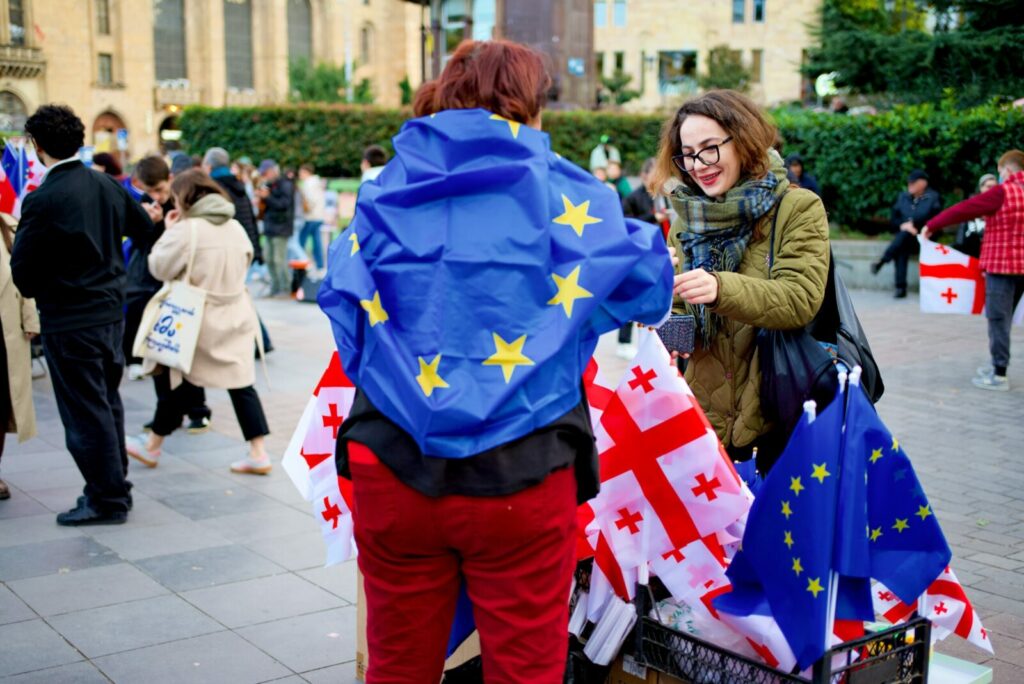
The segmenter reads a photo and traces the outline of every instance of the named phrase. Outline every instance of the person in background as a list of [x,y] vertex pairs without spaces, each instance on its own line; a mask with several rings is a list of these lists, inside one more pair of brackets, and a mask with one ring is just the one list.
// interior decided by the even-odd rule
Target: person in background
[[124,331],[125,271],[121,242],[125,235],[143,244],[152,240],[153,223],[161,218],[158,205],[140,205],[114,179],[86,168],[77,156],[84,142],[85,126],[69,107],[43,104],[26,122],[25,129],[47,171],[43,184],[26,196],[10,262],[15,285],[25,297],[35,297],[40,314],[43,345],[68,448],[86,483],[76,507],[57,516],[58,525],[124,524],[132,504],[124,437],[124,411],[118,389],[125,362],[122,345]]
[[619,150],[611,142],[610,136],[604,134],[600,136],[600,142],[591,152],[589,166],[591,173],[601,181],[608,180],[607,169],[610,162],[615,162],[621,165],[621,156]]
[[304,220],[298,239],[301,248],[305,250],[307,242],[312,242],[312,248],[311,253],[317,270],[321,271],[324,266],[324,256],[320,230],[325,218],[325,190],[323,180],[315,172],[312,164],[306,163],[301,165],[298,173],[299,183],[299,190],[302,201]]
[[196,240],[190,282],[208,293],[190,372],[182,376],[176,371],[164,369],[154,377],[164,385],[152,431],[148,436],[126,438],[127,453],[150,468],[158,466],[163,440],[178,427],[189,406],[189,398],[197,386],[227,389],[249,450],[247,457],[231,464],[231,470],[238,473],[268,474],[272,467],[263,441],[269,430],[260,400],[253,386],[255,363],[252,348],[258,330],[255,310],[245,288],[246,274],[253,255],[253,248],[240,224],[234,219],[235,207],[216,183],[200,169],[192,169],[176,177],[171,186],[176,208],[167,217],[168,228],[152,249],[148,262],[153,276],[164,282],[182,278],[190,258],[190,241],[195,230]]
[[[20,443],[36,436],[36,421],[32,392],[31,341],[40,333],[40,324],[34,301],[21,295],[13,281],[10,268],[11,254],[17,222],[10,214],[0,214],[0,346],[0,437],[0,460],[2,456],[7,433],[16,433]],[[0,478],[0,500],[11,498],[8,485]]]
[[907,271],[910,256],[918,253],[919,247],[917,236],[920,229],[942,210],[942,200],[938,193],[929,187],[929,178],[926,172],[920,169],[915,169],[908,175],[907,190],[899,195],[891,210],[891,225],[896,234],[880,259],[871,265],[871,272],[876,275],[884,265],[890,261],[894,262],[895,282],[894,298],[905,298],[907,294]]
[[113,155],[104,152],[94,155],[92,162],[92,169],[111,176],[119,180],[124,178],[123,170],[121,165]]
[[[678,216],[668,237],[682,257],[674,311],[696,317],[695,346],[684,375],[731,459],[738,462],[748,461],[756,454],[757,470],[766,475],[790,437],[764,417],[759,399],[761,376],[758,365],[756,339],[758,329],[796,329],[811,322],[824,299],[829,263],[829,226],[821,199],[809,191],[789,187],[784,161],[771,148],[777,132],[758,106],[746,96],[732,90],[714,90],[684,103],[665,125],[656,164],[649,181],[652,191],[667,192]],[[775,222],[774,267],[769,268],[769,241]]]
[[[968,220],[960,225],[957,230],[954,242],[954,248],[975,258],[980,256],[985,224],[984,216]],[[976,194],[982,194],[999,184],[998,176],[989,172],[980,177]]]
[[170,168],[170,172],[172,176],[179,175],[190,169],[200,165],[201,163],[197,158],[186,154],[181,151],[171,155]]
[[383,170],[388,160],[387,153],[384,148],[378,145],[370,145],[364,149],[362,160],[360,166],[362,172],[360,184],[375,180]]
[[628,180],[623,176],[621,164],[615,161],[609,161],[606,171],[608,183],[612,186],[619,195],[621,201],[628,197],[633,190]]
[[267,239],[266,249],[264,255],[271,278],[271,296],[290,292],[291,278],[288,263],[288,242],[293,233],[294,199],[294,192],[292,183],[282,175],[279,165],[272,159],[265,159],[258,165],[261,183],[256,192],[257,196],[263,207],[263,232]]
[[988,321],[988,331],[991,365],[979,368],[971,383],[981,390],[1009,391],[1007,372],[1010,359],[1010,337],[1013,315],[1024,293],[1024,151],[1014,149],[1002,154],[997,165],[1001,182],[980,194],[956,204],[928,220],[922,231],[925,238],[950,226],[969,220],[985,217],[985,230],[981,247],[980,264],[985,273],[985,314]]
[[815,176],[806,171],[803,160],[801,155],[797,153],[791,153],[785,157],[785,165],[789,173],[789,180],[794,186],[808,190],[819,196],[821,195],[819,186]]

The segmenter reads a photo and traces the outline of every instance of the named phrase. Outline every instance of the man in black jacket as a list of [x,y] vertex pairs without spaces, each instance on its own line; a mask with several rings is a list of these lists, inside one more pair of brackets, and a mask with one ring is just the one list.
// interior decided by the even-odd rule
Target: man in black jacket
[[124,363],[122,347],[126,277],[121,245],[124,235],[140,243],[152,240],[154,206],[141,206],[111,177],[87,169],[76,156],[84,141],[84,125],[67,106],[42,105],[24,125],[47,172],[41,187],[26,196],[11,261],[14,282],[25,297],[34,297],[40,312],[44,347],[68,448],[86,483],[76,507],[56,517],[60,525],[123,524],[131,507],[130,483],[126,479],[128,461],[125,446],[124,413],[118,390]]
[[877,274],[884,264],[890,261],[894,261],[895,279],[895,298],[905,298],[907,294],[907,273],[909,257],[918,252],[919,246],[917,235],[927,222],[942,210],[942,201],[938,193],[929,187],[929,177],[925,171],[918,169],[911,171],[908,177],[907,191],[900,194],[891,210],[891,224],[896,233],[880,260],[871,265],[872,274]]
[[293,225],[295,204],[294,190],[291,182],[280,173],[280,169],[274,160],[266,159],[261,162],[258,169],[263,181],[257,192],[264,208],[263,219],[264,234],[267,238],[267,250],[265,256],[272,283],[271,295],[290,292],[291,279],[288,267],[287,246],[294,229]]

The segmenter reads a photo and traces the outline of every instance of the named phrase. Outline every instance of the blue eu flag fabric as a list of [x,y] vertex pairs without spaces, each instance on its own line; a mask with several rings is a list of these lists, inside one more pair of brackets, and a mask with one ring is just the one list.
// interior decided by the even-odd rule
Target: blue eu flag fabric
[[317,299],[331,322],[345,372],[381,412],[412,436],[424,454],[461,459],[522,437],[567,413],[581,400],[581,377],[600,335],[630,321],[656,323],[670,310],[672,269],[658,226],[624,219],[617,194],[582,169],[552,153],[548,135],[480,109],[447,111],[407,122],[393,140],[395,154],[376,181],[362,185],[352,223],[330,247],[328,274]]
[[806,414],[797,425],[784,452],[765,479],[751,508],[741,546],[727,573],[733,585],[733,591],[715,599],[714,604],[720,611],[742,616],[756,614],[765,598],[801,669],[814,663],[827,649],[826,635],[829,619],[829,591],[840,462],[840,443],[843,420],[843,398],[840,394],[810,423]]
[[[844,506],[841,498],[841,517],[837,526],[836,549],[836,570],[851,581],[859,577],[863,586],[871,577],[881,582],[906,604],[913,604],[950,562],[951,552],[908,457],[883,423],[861,389],[856,385],[850,385],[843,450],[844,468],[849,468],[843,479],[843,493],[859,500]],[[844,601],[864,605],[864,592],[862,587],[854,595],[840,590],[840,610]]]

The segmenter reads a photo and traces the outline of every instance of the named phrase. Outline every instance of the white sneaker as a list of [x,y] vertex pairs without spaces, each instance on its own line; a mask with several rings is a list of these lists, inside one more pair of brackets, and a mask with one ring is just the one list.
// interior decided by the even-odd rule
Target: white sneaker
[[977,376],[981,377],[990,376],[994,374],[994,367],[991,365],[984,365],[986,366],[981,366],[976,369]]
[[144,373],[142,364],[132,364],[128,366],[127,373],[129,380],[140,380],[144,378]]
[[129,456],[151,468],[157,467],[161,453],[160,449],[151,451],[146,448],[146,444],[148,440],[146,436],[127,436],[125,442],[126,450]]
[[1010,389],[1007,377],[992,375],[980,376],[972,377],[972,383],[976,388],[994,391],[1006,392]]
[[635,345],[627,343],[619,343],[615,352],[617,357],[626,360],[630,360],[634,358],[638,351],[638,349]]

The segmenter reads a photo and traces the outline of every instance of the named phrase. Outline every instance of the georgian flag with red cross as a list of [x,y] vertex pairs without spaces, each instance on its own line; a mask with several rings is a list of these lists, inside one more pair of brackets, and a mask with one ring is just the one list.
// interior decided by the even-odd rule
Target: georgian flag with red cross
[[988,634],[951,567],[946,567],[914,605],[909,605],[902,602],[881,583],[873,582],[873,596],[875,612],[894,625],[910,618],[915,610],[932,622],[932,642],[943,640],[952,633],[993,654],[993,649]]
[[985,298],[985,284],[984,275],[978,260],[953,248],[934,242],[919,236],[920,248],[920,308],[923,313],[981,314],[984,310]]
[[303,497],[311,503],[314,516],[319,523],[327,549],[327,566],[346,561],[355,554],[353,530],[351,482],[338,476],[334,456],[339,428],[351,409],[356,389],[343,372],[337,352],[335,351],[296,428],[283,458],[282,465]]

